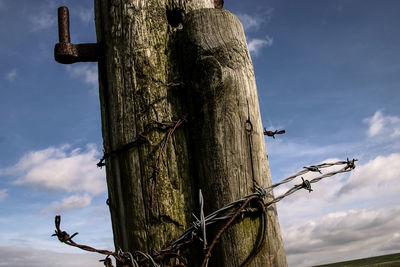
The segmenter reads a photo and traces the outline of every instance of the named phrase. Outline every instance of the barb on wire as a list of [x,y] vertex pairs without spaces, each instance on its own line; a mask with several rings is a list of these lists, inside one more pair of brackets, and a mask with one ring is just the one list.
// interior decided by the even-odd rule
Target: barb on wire
[[348,169],[353,170],[355,167],[355,161],[357,161],[357,159],[353,159],[350,161],[348,157],[347,159],[347,164],[346,169]]
[[[183,264],[177,264],[174,266],[188,266],[179,252],[197,240],[202,241],[206,252],[203,259],[202,267],[206,267],[211,256],[211,252],[222,235],[230,225],[245,214],[252,214],[261,212],[263,234],[260,240],[242,266],[248,266],[251,262],[264,246],[266,240],[267,218],[267,207],[277,202],[301,189],[312,191],[311,184],[340,173],[349,172],[355,168],[356,159],[348,160],[332,163],[324,163],[305,167],[297,173],[284,179],[281,181],[265,188],[259,187],[255,187],[255,192],[230,203],[204,217],[203,206],[204,199],[200,190],[199,196],[200,204],[200,220],[194,214],[195,222],[188,229],[184,231],[178,239],[165,248],[148,254],[138,251],[132,253],[119,251],[118,253],[105,250],[98,250],[91,247],[75,243],[72,238],[79,233],[75,233],[71,236],[60,228],[60,216],[56,216],[55,222],[56,230],[53,236],[57,236],[60,241],[66,244],[80,248],[84,250],[100,253],[108,256],[104,261],[105,266],[112,267],[110,256],[113,256],[118,262],[127,263],[134,267],[138,267],[143,265],[155,267],[159,267],[156,262],[166,259],[175,258],[182,260]],[[274,188],[291,181],[297,177],[301,177],[303,183],[295,185],[283,194],[266,202],[267,197]],[[205,231],[206,227],[219,222],[224,222],[224,224],[214,237],[210,245],[207,247],[207,240]],[[321,175],[309,181],[304,179],[301,175],[310,172],[317,172],[317,170]],[[337,165],[346,165],[338,170],[325,173],[322,173],[320,169],[331,167]],[[251,206],[251,203],[257,203],[258,207]],[[174,125],[173,129],[179,126],[178,122]],[[169,131],[171,136],[173,131]]]
[[[249,199],[255,196],[264,198],[275,188],[283,184],[287,183],[304,174],[311,171],[307,168],[304,169],[293,175],[286,178],[279,182],[264,188],[256,187],[255,193],[250,194],[240,199],[230,203],[208,215],[205,218],[205,225],[208,226],[221,221],[230,220],[234,216],[235,212],[229,213],[230,210],[237,208]],[[353,163],[358,160],[356,159],[349,161],[340,161],[333,163],[324,163],[317,165],[311,165],[321,169],[331,167],[337,165],[347,165],[339,170],[323,174],[322,175],[311,180],[294,186],[285,193],[265,203],[265,207],[278,202],[284,198],[305,187],[311,189],[311,184],[315,183],[324,178],[332,176],[337,174],[351,171],[355,166],[351,165],[350,168],[348,162]],[[200,227],[198,219],[191,227],[184,231],[178,239],[171,244],[172,247],[179,246],[180,243],[191,239],[193,234],[197,232]],[[247,209],[242,209],[242,213],[250,211]]]
[[302,167],[305,168],[310,171],[313,172],[320,172],[318,173],[322,174],[321,170],[316,166],[314,165],[306,167]]
[[[336,165],[342,165],[346,164],[346,166],[341,169],[327,173],[324,174],[309,181],[307,181],[311,189],[311,184],[319,181],[325,178],[341,173],[349,172],[355,168],[355,166],[354,162],[359,160],[353,159],[351,162],[354,164],[350,167],[349,168],[348,161],[341,161],[333,163],[323,163],[318,165],[314,165],[320,168],[325,168],[330,167]],[[283,199],[285,197],[292,194],[297,191],[305,187],[304,186],[303,182],[302,184],[296,185],[285,193],[284,194],[277,197],[273,200],[269,202],[266,203],[266,206],[276,203]],[[306,169],[301,171],[294,175],[287,178],[280,183],[279,184],[285,183],[309,171],[310,170]],[[292,178],[288,181],[286,181],[290,178]],[[273,187],[274,185],[270,186]]]
[[275,135],[278,134],[284,134],[287,132],[284,130],[280,130],[270,131],[265,129],[267,128],[264,128],[264,135],[266,135],[272,137],[274,138],[272,139],[275,139]]
[[205,251],[207,248],[206,228],[204,214],[204,209],[203,211],[204,205],[204,201],[201,189],[200,188],[199,192],[200,214],[200,226],[202,234],[203,242],[203,250]]
[[110,259],[108,255],[105,259],[101,260],[98,261],[105,263],[104,264],[104,266],[109,267],[114,267],[112,263],[111,257]]
[[301,186],[303,186],[301,187],[309,191],[310,194],[312,190],[313,191],[311,187],[311,185],[309,181],[308,180],[304,180],[304,179],[302,176],[301,178],[303,182]]
[[[204,209],[204,200],[201,189],[199,191],[199,195],[200,213],[200,221],[199,219],[201,234],[202,234],[203,244],[203,252],[204,254],[207,253],[207,244],[206,229],[204,213],[203,207]],[[207,267],[208,265],[208,258],[204,266]]]
[[74,237],[78,234],[77,232],[70,236],[67,232],[61,230],[60,227],[61,217],[62,216],[58,215],[55,218],[55,225],[56,229],[54,234],[51,236],[57,236],[60,242],[64,243],[70,246],[77,247],[83,250],[99,253],[107,256],[106,260],[109,256],[113,256],[117,261],[124,263],[125,259],[114,252],[106,250],[99,250],[92,247],[86,245],[82,245],[75,242],[71,239]]

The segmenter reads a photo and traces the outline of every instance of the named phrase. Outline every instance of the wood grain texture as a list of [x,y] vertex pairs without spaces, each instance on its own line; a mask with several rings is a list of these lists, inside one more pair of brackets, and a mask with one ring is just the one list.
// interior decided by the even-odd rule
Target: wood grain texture
[[[95,0],[96,28],[98,40],[102,53],[99,63],[100,94],[103,138],[105,151],[109,152],[133,140],[143,131],[150,120],[171,121],[187,116],[188,122],[176,130],[162,158],[156,184],[153,209],[151,210],[153,180],[151,178],[161,144],[166,134],[166,130],[151,128],[147,136],[149,141],[127,151],[112,155],[106,162],[106,170],[115,248],[132,252],[138,250],[146,252],[160,249],[177,238],[193,219],[190,213],[198,211],[198,188],[205,192],[206,213],[248,193],[253,191],[253,182],[250,173],[248,142],[243,126],[249,114],[255,130],[252,136],[254,168],[254,176],[260,185],[267,185],[270,181],[252,66],[241,26],[237,19],[229,12],[214,8],[214,0]],[[221,243],[226,250],[220,248],[213,253],[211,266],[237,266],[247,256],[254,245],[258,232],[258,219],[250,218],[237,225],[223,237]],[[254,266],[286,266],[275,210],[271,210],[268,228],[269,238],[263,256],[258,257]],[[190,266],[197,266],[201,260],[196,254],[189,254],[188,259]],[[216,28],[220,24],[223,31]],[[194,72],[184,72],[189,68]]]
[[[163,1],[115,1],[95,0],[97,37],[104,56],[99,60],[100,94],[103,138],[105,151],[109,152],[133,140],[143,131],[150,120],[167,121],[176,120],[184,115],[180,102],[179,75],[176,70],[175,49],[175,35],[179,27],[172,27],[167,18],[168,11],[188,12],[193,9],[213,6],[213,1],[196,0],[192,1],[175,0]],[[114,155],[106,162],[106,171],[115,246],[125,251],[139,250],[148,252],[154,249],[159,249],[176,238],[188,225],[193,205],[192,182],[189,175],[185,130],[178,129],[169,143],[160,165],[160,170],[155,183],[156,192],[152,212],[151,209],[153,180],[151,178],[161,144],[166,134],[165,130],[151,129],[147,137],[149,141],[125,152]]]
[[[182,44],[186,88],[191,109],[190,126],[194,167],[196,171],[196,179],[203,192],[205,201],[205,213],[207,214],[245,195],[253,192],[256,184],[265,187],[271,184],[271,181],[260,114],[254,73],[242,26],[237,18],[229,11],[217,9],[201,9],[189,13],[183,27]],[[245,218],[224,234],[210,262],[211,266],[240,266],[254,247],[260,232],[260,218]],[[287,266],[275,206],[270,206],[268,214],[268,235],[267,244],[253,263],[253,266]],[[245,128],[248,118],[254,128],[250,136]]]

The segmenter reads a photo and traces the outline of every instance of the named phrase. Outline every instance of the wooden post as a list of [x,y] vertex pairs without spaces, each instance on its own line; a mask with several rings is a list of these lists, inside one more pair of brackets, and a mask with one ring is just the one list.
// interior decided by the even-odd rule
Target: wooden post
[[[130,252],[159,250],[178,237],[193,221],[192,212],[198,211],[198,189],[202,188],[205,198],[205,208],[206,214],[254,190],[255,183],[264,186],[270,184],[268,164],[266,157],[253,70],[244,37],[242,26],[232,14],[224,10],[214,9],[214,0],[125,0],[117,1],[95,0],[96,26],[100,54],[99,65],[100,94],[103,138],[106,155],[106,169],[110,209],[116,249]],[[236,224],[229,232],[224,234],[218,248],[214,251],[209,266],[239,266],[252,249],[259,233],[259,218],[248,218]],[[286,266],[286,261],[274,206],[269,212],[267,245],[254,262],[254,266]],[[198,266],[201,262],[201,253],[189,253],[185,254],[190,266]],[[176,129],[167,143],[163,146],[169,131],[181,119],[185,119],[184,123]],[[244,127],[248,117],[254,128],[249,136]],[[172,122],[162,125],[155,122]]]
[[[182,48],[185,82],[191,109],[190,129],[196,179],[203,192],[205,200],[205,213],[207,214],[229,203],[255,191],[255,186],[265,187],[270,185],[271,181],[266,151],[253,68],[242,26],[238,19],[229,11],[217,9],[202,9],[191,12],[188,16],[183,27],[182,39],[184,43]],[[212,266],[239,266],[253,250],[259,231],[260,220],[250,217],[235,225],[222,237],[218,248],[214,253],[215,257],[211,259]],[[254,262],[256,266],[285,266],[286,262],[275,206],[269,208],[268,219],[268,239],[267,244]]]

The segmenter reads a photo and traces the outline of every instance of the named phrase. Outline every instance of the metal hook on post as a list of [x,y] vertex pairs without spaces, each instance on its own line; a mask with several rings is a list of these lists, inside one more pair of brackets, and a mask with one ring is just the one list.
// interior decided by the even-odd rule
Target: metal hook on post
[[76,44],[72,44],[71,42],[69,26],[69,11],[66,6],[58,7],[58,20],[59,42],[55,46],[54,52],[55,60],[60,63],[65,64],[70,64],[78,62],[97,62],[99,57],[98,44],[96,43]]

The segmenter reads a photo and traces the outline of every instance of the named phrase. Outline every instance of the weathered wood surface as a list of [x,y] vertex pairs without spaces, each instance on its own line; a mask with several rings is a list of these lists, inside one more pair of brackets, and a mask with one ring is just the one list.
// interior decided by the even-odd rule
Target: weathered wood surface
[[[213,1],[149,1],[145,0],[127,1],[107,1],[97,0],[95,4],[96,10],[96,24],[98,40],[103,49],[104,58],[100,59],[100,92],[102,115],[104,147],[106,152],[112,151],[120,146],[132,141],[143,131],[150,120],[167,121],[176,120],[183,116],[179,101],[180,87],[172,85],[180,83],[175,68],[176,62],[174,52],[176,29],[168,24],[167,11],[180,10],[189,11],[196,8],[213,7]],[[153,167],[157,158],[159,149],[166,132],[155,129],[148,136],[149,142],[123,153],[111,157],[106,166],[110,208],[116,247],[126,251],[159,249],[172,240],[187,226],[192,206],[192,182],[189,175],[186,137],[181,129],[177,130],[164,155],[157,180],[155,196],[152,213],[150,210]]]
[[[117,1],[95,0],[96,24],[98,40],[103,55],[99,61],[100,94],[104,151],[109,152],[132,141],[143,131],[148,130],[148,141],[129,150],[112,155],[106,162],[107,180],[115,247],[130,252],[137,250],[148,252],[159,249],[175,239],[193,220],[191,213],[198,210],[197,194],[200,187],[205,193],[206,208],[208,212],[252,191],[253,185],[250,169],[247,137],[243,127],[249,112],[254,128],[252,136],[254,176],[260,185],[267,185],[270,181],[253,72],[241,25],[233,15],[223,9],[213,14],[214,0],[123,0]],[[223,237],[220,249],[215,250],[212,259],[218,259],[214,266],[237,266],[251,250],[258,233],[258,219],[246,219]],[[264,254],[257,259],[254,266],[286,266],[278,224],[274,210],[269,213],[268,238]],[[174,121],[185,116],[189,121],[176,130],[163,155],[156,184],[151,178],[160,147],[167,130],[147,126],[150,120],[165,121]],[[196,80],[184,80],[182,64],[208,75],[193,76]],[[222,23],[232,36],[225,36],[215,24],[207,24],[200,27],[199,23]],[[196,257],[188,259],[192,266],[197,266],[202,260]],[[184,41],[181,36],[193,34],[189,39],[199,44]],[[208,53],[193,54],[197,46]],[[202,175],[209,169],[214,175],[207,177]],[[156,191],[152,202],[152,188],[155,184]],[[187,44],[187,52],[178,49]],[[188,96],[198,100],[189,102]],[[186,78],[194,74],[187,72]]]
[[[254,191],[255,184],[264,187],[271,184],[269,169],[253,69],[242,26],[238,19],[230,11],[215,9],[203,9],[190,12],[183,26],[183,41],[182,52],[184,64],[185,82],[191,109],[190,127],[194,168],[196,172],[196,178],[205,198],[205,213],[207,214]],[[215,257],[211,259],[211,266],[240,266],[255,246],[259,232],[259,218],[246,218],[223,235],[218,248],[214,253]],[[286,266],[286,261],[275,206],[270,206],[268,214],[268,237],[266,245],[254,262],[254,266]],[[254,128],[250,135],[245,129],[248,119]]]

